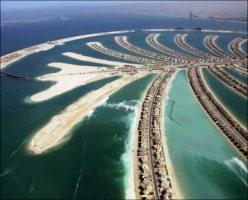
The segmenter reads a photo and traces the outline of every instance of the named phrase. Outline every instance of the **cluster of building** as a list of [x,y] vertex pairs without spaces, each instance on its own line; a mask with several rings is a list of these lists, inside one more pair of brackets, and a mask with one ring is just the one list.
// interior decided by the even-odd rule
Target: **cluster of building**
[[215,41],[217,37],[218,36],[211,35],[209,35],[205,37],[204,41],[206,46],[209,50],[213,52],[221,58],[227,60],[234,59],[235,57],[226,53],[226,52],[222,50],[216,45]]
[[154,48],[171,56],[175,58],[173,58],[168,59],[172,62],[175,62],[179,64],[188,63],[189,63],[196,60],[195,59],[191,57],[186,55],[179,52],[177,52],[165,46],[160,44],[156,39],[156,34],[150,34],[147,38],[148,43]]
[[164,56],[165,55],[156,54],[156,53],[145,50],[130,44],[128,41],[127,41],[126,36],[119,36],[115,38],[118,43],[119,44],[125,48],[136,53],[141,54],[145,56],[149,56],[148,57],[162,61],[166,64],[170,64],[169,60],[168,62],[168,57]]
[[215,75],[220,79],[223,81],[232,88],[238,92],[246,96],[248,96],[248,86],[240,81],[234,77],[230,75],[225,71],[222,68],[214,66],[212,67],[208,66],[208,69]]
[[142,109],[138,126],[138,143],[137,147],[138,177],[138,185],[139,195],[141,199],[172,199],[172,187],[167,167],[166,166],[164,148],[162,138],[161,125],[162,103],[167,81],[171,77],[175,70],[171,70],[166,73],[160,74],[153,82],[147,93],[142,105]]
[[242,59],[246,59],[247,57],[247,56],[241,49],[241,44],[247,39],[240,38],[236,38],[238,39],[235,39],[231,42],[229,46],[231,51],[239,58]]
[[135,56],[127,54],[122,53],[108,49],[105,47],[104,47],[98,43],[94,42],[90,43],[88,43],[92,48],[102,53],[113,57],[117,57],[118,58],[127,60],[141,63],[145,64],[150,63],[148,64],[153,64],[157,63],[157,62],[151,59],[140,57]]
[[216,59],[216,58],[209,55],[209,54],[202,52],[198,50],[197,50],[188,44],[185,40],[186,35],[184,34],[177,34],[175,38],[177,43],[180,47],[194,55],[199,56],[197,57],[202,58],[197,60],[201,61],[205,61],[201,59],[203,59],[213,61],[217,60]]
[[[242,61],[237,64],[238,63],[234,64],[235,63],[227,65],[225,66],[228,67],[229,67],[235,70],[239,73],[245,76],[246,76],[248,75],[247,66],[247,59],[245,59],[245,61],[244,59],[242,63]],[[246,70],[244,67],[239,67],[242,66],[246,66]]]
[[188,73],[188,78],[191,86],[196,96],[203,108],[208,114],[209,116],[212,120],[227,137],[237,148],[247,159],[248,156],[248,149],[247,144],[248,134],[246,129],[240,125],[222,105],[214,96],[211,91],[207,88],[206,84],[202,77],[199,67],[195,67],[193,68],[189,68]]

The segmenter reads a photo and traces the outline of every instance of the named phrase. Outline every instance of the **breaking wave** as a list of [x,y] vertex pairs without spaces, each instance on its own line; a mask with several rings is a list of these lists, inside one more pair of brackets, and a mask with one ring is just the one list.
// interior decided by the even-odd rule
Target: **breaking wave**
[[248,186],[247,179],[246,179],[248,171],[247,167],[241,160],[236,157],[234,157],[230,159],[225,161],[225,164],[235,173],[246,186]]
[[136,112],[132,112],[129,114],[128,115],[126,119],[126,123],[127,123],[130,125],[128,133],[128,138],[126,142],[125,143],[125,151],[123,155],[122,154],[121,159],[124,165],[125,173],[124,177],[125,195],[125,199],[135,199],[134,180],[133,160],[133,154],[134,136],[135,126],[137,118],[137,112],[138,112],[136,108],[135,110]]
[[95,110],[94,109],[90,110],[87,114],[87,119],[90,119],[93,115]]
[[126,101],[126,100],[119,103],[109,103],[105,102],[100,106],[104,107],[111,108],[119,110],[124,109],[126,111],[135,111],[136,107],[139,102],[138,100],[134,100]]

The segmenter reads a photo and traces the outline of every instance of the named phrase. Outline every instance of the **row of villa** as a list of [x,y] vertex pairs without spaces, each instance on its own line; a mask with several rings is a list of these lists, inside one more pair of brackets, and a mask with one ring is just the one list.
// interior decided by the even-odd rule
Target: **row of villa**
[[138,143],[137,147],[138,177],[138,187],[139,195],[141,199],[172,199],[172,187],[171,182],[165,160],[165,150],[163,144],[162,137],[161,124],[162,106],[163,96],[165,92],[166,84],[169,78],[174,74],[175,70],[171,70],[166,73],[166,76],[165,73],[160,74],[153,82],[147,93],[142,105],[142,109],[138,126]]

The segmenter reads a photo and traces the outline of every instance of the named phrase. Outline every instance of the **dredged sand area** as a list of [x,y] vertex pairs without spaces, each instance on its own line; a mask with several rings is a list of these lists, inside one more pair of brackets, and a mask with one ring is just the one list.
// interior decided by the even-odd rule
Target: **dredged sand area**
[[108,65],[122,67],[125,65],[130,65],[138,67],[142,66],[140,64],[136,64],[123,62],[113,61],[102,59],[92,57],[79,54],[71,52],[66,52],[64,53],[63,54],[63,55],[77,60],[90,62],[106,65]]
[[58,68],[61,70],[59,72],[43,75],[35,79],[42,81],[52,81],[56,83],[49,88],[31,96],[30,99],[34,102],[38,102],[47,100],[75,88],[95,81],[106,78],[111,76],[109,72],[104,67],[98,68],[100,67],[90,66],[85,66],[69,64],[65,63],[55,62],[56,63],[51,63],[47,66]]
[[27,148],[31,153],[36,154],[40,154],[60,144],[63,140],[70,132],[75,125],[82,121],[85,116],[93,109],[99,105],[107,99],[111,95],[117,91],[124,86],[139,78],[141,78],[148,73],[139,73],[135,75],[125,75],[121,78],[108,84],[101,88],[97,90],[91,92],[87,94],[69,106],[63,111],[59,114],[53,117],[50,122],[49,122],[42,128],[37,132],[34,135],[30,140],[28,144]]

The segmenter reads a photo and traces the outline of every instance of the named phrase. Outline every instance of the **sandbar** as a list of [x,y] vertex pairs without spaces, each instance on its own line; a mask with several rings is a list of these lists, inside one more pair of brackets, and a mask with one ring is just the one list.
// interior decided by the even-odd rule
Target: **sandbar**
[[97,90],[90,92],[79,99],[69,106],[59,114],[55,116],[43,127],[37,132],[33,136],[28,143],[27,150],[33,154],[41,154],[46,151],[62,143],[64,138],[68,135],[75,125],[82,121],[87,114],[89,112],[93,109],[99,105],[106,99],[124,86],[139,78],[144,76],[148,73],[139,73],[134,75],[125,75],[117,80],[107,84],[101,88]]
[[139,67],[142,65],[137,64],[121,62],[120,60],[120,62],[116,61],[113,61],[102,59],[92,57],[79,54],[71,52],[66,52],[64,53],[63,54],[63,55],[77,60],[90,62],[106,65],[108,65],[122,67],[125,65],[130,65],[134,66]]
[[88,66],[68,64],[67,63],[53,62],[55,63],[51,63],[47,66],[58,68],[60,69],[60,71],[55,73],[52,73],[37,77],[36,79],[42,81],[51,81],[55,82],[55,84],[48,88],[31,96],[30,99],[33,102],[38,102],[47,100],[52,98],[63,93],[71,90],[75,88],[95,81],[106,78],[111,76],[109,72],[106,71],[106,68],[102,67],[101,68],[94,66]]

